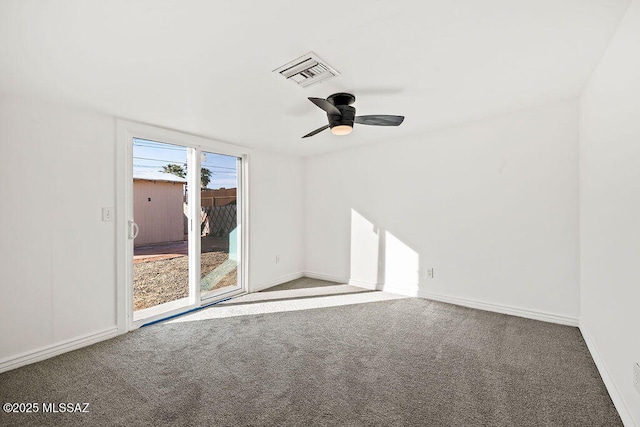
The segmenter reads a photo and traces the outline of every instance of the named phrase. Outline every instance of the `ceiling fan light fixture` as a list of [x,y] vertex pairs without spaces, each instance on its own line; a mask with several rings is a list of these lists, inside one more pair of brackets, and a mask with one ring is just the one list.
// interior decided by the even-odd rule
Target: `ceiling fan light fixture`
[[353,129],[353,127],[352,126],[344,125],[338,125],[331,128],[331,132],[335,135],[347,135],[351,133]]
[[352,132],[354,124],[377,126],[399,126],[404,120],[404,116],[384,115],[372,115],[356,116],[356,110],[352,105],[355,101],[355,96],[348,93],[335,93],[326,99],[310,97],[308,99],[319,108],[326,112],[328,124],[317,129],[303,136],[302,138],[307,138],[315,135],[329,128],[334,135],[347,135]]

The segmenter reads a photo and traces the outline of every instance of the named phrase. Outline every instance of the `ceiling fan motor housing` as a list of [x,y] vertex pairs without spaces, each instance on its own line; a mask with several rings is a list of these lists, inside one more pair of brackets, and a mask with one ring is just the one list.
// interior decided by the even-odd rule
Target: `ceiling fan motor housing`
[[327,101],[335,106],[346,105],[344,106],[350,105],[354,103],[356,99],[354,95],[349,93],[336,93],[327,97]]
[[329,121],[330,128],[337,126],[344,125],[348,126],[353,127],[355,118],[356,112],[355,108],[348,105],[336,105],[336,108],[343,114],[337,115],[326,113]]

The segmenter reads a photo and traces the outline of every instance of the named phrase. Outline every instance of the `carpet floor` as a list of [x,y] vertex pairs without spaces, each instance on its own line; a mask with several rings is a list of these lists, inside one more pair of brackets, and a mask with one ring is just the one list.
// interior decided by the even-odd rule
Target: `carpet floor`
[[[70,353],[0,374],[0,402],[38,402],[40,411],[32,414],[0,413],[0,426],[55,426],[95,425],[150,426],[323,426],[622,426],[621,422],[586,347],[578,329],[415,298],[403,298],[330,307],[157,324]],[[88,413],[43,413],[43,403],[89,402]]]

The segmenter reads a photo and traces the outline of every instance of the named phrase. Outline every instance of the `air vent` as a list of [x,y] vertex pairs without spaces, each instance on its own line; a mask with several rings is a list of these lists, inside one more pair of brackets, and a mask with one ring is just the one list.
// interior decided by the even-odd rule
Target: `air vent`
[[273,71],[278,73],[288,80],[302,87],[306,87],[310,85],[340,75],[337,71],[312,52],[307,54],[278,68]]

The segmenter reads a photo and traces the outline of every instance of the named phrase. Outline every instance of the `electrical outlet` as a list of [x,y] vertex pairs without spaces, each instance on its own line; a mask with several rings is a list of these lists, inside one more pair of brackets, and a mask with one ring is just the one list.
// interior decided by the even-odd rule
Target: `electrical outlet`
[[639,394],[640,392],[640,363],[636,362],[634,365],[634,385]]
[[102,221],[105,222],[112,222],[114,219],[113,208],[109,207],[106,207],[102,208]]
[[431,267],[427,269],[427,278],[429,279],[433,279],[434,277],[434,269],[435,268]]
[[275,263],[278,264],[279,264],[280,260],[280,259],[279,255],[276,255],[275,259]]

